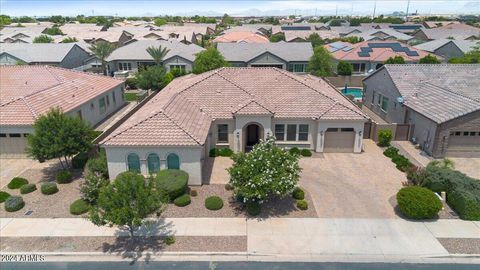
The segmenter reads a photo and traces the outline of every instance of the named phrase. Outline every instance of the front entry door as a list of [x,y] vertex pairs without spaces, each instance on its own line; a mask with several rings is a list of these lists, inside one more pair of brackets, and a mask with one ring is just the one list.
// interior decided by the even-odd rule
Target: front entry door
[[253,146],[259,142],[259,128],[257,125],[253,124],[252,124],[247,127],[246,137],[246,141],[245,152],[248,152],[252,150]]

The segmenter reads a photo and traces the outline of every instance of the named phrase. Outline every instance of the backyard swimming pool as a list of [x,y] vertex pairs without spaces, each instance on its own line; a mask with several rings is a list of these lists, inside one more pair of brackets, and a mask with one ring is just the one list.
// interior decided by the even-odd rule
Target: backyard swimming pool
[[349,87],[347,88],[343,88],[339,89],[342,94],[346,96],[350,95],[353,96],[355,101],[361,101],[362,99],[363,94],[363,90],[360,88]]

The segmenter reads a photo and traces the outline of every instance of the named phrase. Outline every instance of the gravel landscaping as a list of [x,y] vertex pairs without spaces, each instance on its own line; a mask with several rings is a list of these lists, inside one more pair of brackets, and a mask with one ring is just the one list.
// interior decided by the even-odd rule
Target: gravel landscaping
[[99,252],[119,254],[126,252],[140,252],[144,251],[161,252],[178,251],[187,252],[238,252],[247,251],[247,236],[179,236],[175,237],[175,243],[167,246],[164,242],[164,237],[136,237],[133,242],[129,237],[116,237],[112,236],[110,237],[6,237],[2,238],[0,251],[5,252]]
[[[189,217],[247,217],[247,215],[241,204],[235,201],[232,196],[233,192],[225,190],[225,185],[215,184],[210,185],[205,185],[197,187],[191,187],[191,189],[196,190],[198,194],[196,197],[191,197],[191,204],[184,207],[178,207],[170,203],[162,214],[162,217],[176,218]],[[306,218],[317,217],[315,209],[310,196],[306,191],[305,198],[309,205],[309,209],[304,211],[297,209],[295,205],[295,200],[290,197],[274,200],[267,202],[262,205],[262,213],[256,217],[261,218],[271,217],[298,218]],[[208,196],[218,196],[223,199],[224,205],[222,209],[216,211],[212,211],[205,208],[204,201]]]
[[478,238],[436,238],[448,252],[452,254],[480,254],[480,239]]

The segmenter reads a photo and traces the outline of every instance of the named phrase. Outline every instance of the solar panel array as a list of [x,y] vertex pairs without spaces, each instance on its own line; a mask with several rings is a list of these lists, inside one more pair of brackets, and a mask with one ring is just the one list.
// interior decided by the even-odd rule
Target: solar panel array
[[300,30],[301,31],[307,31],[311,30],[311,26],[281,26],[282,31],[283,30],[298,31]]
[[329,51],[331,52],[335,52],[341,50],[345,52],[347,52],[353,49],[353,48],[349,46],[349,44],[341,42],[335,42],[330,44],[329,45]]
[[388,27],[395,29],[406,30],[410,29],[414,30],[419,29],[423,26],[417,24],[414,24],[410,25],[391,25]]
[[368,47],[362,47],[360,48],[360,52],[358,52],[358,56],[363,57],[369,57],[371,52],[373,52],[373,48],[389,48],[393,50],[395,52],[402,52],[406,54],[408,56],[419,56],[418,52],[410,50],[411,49],[399,43],[368,43]]

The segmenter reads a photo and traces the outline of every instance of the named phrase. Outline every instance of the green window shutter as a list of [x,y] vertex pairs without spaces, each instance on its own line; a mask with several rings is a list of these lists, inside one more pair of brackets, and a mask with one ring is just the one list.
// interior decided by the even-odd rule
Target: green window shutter
[[180,169],[180,163],[178,155],[172,153],[167,156],[167,168],[170,169]]
[[140,173],[141,172],[140,167],[140,162],[139,158],[137,154],[132,153],[130,154],[129,154],[127,158],[128,168],[129,171],[134,172]]
[[160,169],[160,160],[157,154],[152,154],[154,153],[150,154],[149,154],[147,159],[148,169],[149,173],[152,174],[157,173]]

